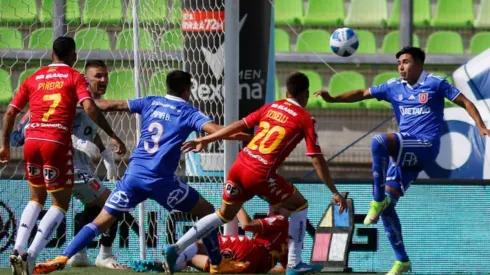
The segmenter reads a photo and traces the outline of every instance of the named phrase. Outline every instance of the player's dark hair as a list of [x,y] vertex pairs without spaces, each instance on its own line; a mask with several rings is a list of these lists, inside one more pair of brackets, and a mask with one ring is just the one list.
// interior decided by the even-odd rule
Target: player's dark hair
[[403,48],[396,54],[396,55],[397,60],[401,55],[406,54],[410,54],[415,61],[424,64],[425,60],[425,52],[421,49],[417,47],[407,46]]
[[191,79],[192,77],[190,73],[179,70],[175,70],[169,73],[168,73],[166,78],[167,94],[177,96],[182,96],[186,90],[191,88],[192,84]]
[[76,48],[76,44],[73,38],[62,36],[63,37],[58,37],[53,43],[53,51],[57,57],[61,60],[64,60],[75,52]]
[[308,90],[309,88],[309,81],[308,77],[304,74],[300,72],[295,72],[291,74],[290,74],[287,79],[286,81],[286,85],[288,93],[292,96],[295,97]]
[[86,71],[90,68],[96,67],[107,68],[107,67],[104,61],[100,60],[88,60],[85,65],[85,71]]

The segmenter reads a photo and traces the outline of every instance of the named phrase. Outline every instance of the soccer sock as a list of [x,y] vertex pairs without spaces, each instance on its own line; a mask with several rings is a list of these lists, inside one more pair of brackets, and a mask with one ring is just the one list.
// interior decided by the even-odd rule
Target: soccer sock
[[288,256],[288,266],[296,267],[302,260],[301,255],[303,246],[303,242],[306,228],[307,208],[298,211],[292,213],[290,217],[289,228],[289,242],[288,249],[289,247]]
[[398,197],[387,194],[390,196],[391,202],[389,206],[383,211],[381,215],[386,233],[394,251],[398,261],[405,262],[409,260],[408,256],[405,249],[402,236],[402,230],[399,218],[396,212],[395,207],[398,201]]
[[221,261],[222,257],[220,251],[218,237],[218,229],[213,229],[207,236],[202,239],[203,244],[206,250],[211,265],[219,265]]
[[187,265],[187,262],[193,258],[197,253],[198,252],[198,248],[196,244],[194,244],[196,243],[192,244],[183,251],[179,256],[176,262],[176,271],[180,271],[184,269]]
[[107,231],[103,233],[100,239],[100,244],[101,244],[100,248],[99,255],[100,256],[104,259],[112,256],[112,246],[117,234],[118,223],[116,220]]
[[389,154],[387,146],[387,140],[386,135],[378,134],[374,136],[371,145],[372,156],[373,188],[373,192],[374,200],[380,202],[385,199],[385,185],[387,166],[388,166]]
[[209,234],[214,230],[225,223],[218,215],[217,213],[213,213],[206,216],[201,219],[189,230],[176,242],[177,248],[177,253],[179,254],[186,248],[193,243],[200,239],[201,239]]
[[75,254],[87,246],[99,233],[97,225],[93,223],[89,223],[83,227],[66,248],[63,253],[63,256],[68,256],[66,257],[70,258]]
[[28,250],[28,254],[35,260],[38,256],[42,249],[44,249],[47,244],[51,239],[57,228],[62,222],[66,212],[55,206],[51,206],[42,219],[39,224],[37,232],[33,241]]
[[17,231],[17,235],[14,247],[17,251],[21,254],[25,253],[25,248],[32,230],[36,223],[36,221],[42,209],[42,205],[34,201],[30,201],[27,205],[23,211],[20,221],[20,226]]

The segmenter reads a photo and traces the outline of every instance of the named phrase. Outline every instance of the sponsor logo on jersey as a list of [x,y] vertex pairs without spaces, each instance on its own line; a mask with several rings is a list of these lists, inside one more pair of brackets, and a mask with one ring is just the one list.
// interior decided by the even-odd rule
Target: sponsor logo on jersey
[[269,162],[262,157],[262,156],[255,154],[247,147],[246,147],[242,150],[246,153],[251,157],[258,160],[264,164],[265,165],[269,164],[267,163]]
[[430,107],[416,107],[408,108],[400,106],[399,107],[400,113],[403,115],[421,115],[430,113],[431,111]]
[[415,96],[413,94],[409,96],[408,100],[415,100]]
[[224,190],[228,196],[235,196],[239,194],[240,194],[240,188],[236,186],[234,186],[231,182],[227,182],[224,187],[225,190]]
[[45,181],[50,182],[54,181],[58,177],[59,173],[59,171],[56,167],[50,166],[44,166],[43,173],[43,174]]
[[29,177],[32,178],[37,178],[41,176],[41,166],[36,165],[34,164],[28,163],[27,166],[27,172]]
[[420,103],[424,104],[425,103],[427,102],[429,98],[428,93],[420,93],[418,96]]
[[53,74],[47,74],[45,77],[45,79],[56,78],[68,78],[69,76],[69,74],[55,73],[51,73]]
[[291,115],[296,117],[298,114],[293,110],[288,107],[281,104],[274,103],[271,107],[274,108],[281,110]]
[[45,75],[37,75],[35,78],[35,80],[40,80],[45,79]]
[[61,124],[42,123],[41,123],[30,123],[29,126],[29,128],[56,128],[61,129],[67,131],[68,131],[68,127],[64,126]]

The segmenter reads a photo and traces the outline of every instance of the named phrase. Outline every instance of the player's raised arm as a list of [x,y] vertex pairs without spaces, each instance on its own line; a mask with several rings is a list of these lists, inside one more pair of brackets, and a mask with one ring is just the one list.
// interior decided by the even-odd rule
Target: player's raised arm
[[[203,131],[209,134],[211,134],[215,133],[224,128],[224,127],[211,122],[203,125],[202,128]],[[240,132],[227,137],[224,137],[224,139],[229,140],[233,140],[248,141],[252,139],[252,136],[246,133]]]
[[234,122],[231,124],[209,135],[183,143],[182,150],[185,153],[191,151],[199,152],[203,150],[209,143],[219,140],[223,139],[237,133],[241,132],[247,128],[246,124],[243,120],[239,120]]
[[131,112],[127,101],[125,100],[94,100],[101,111],[109,112],[112,111]]
[[455,103],[465,109],[471,117],[475,122],[479,130],[481,135],[486,136],[490,136],[490,131],[486,126],[483,121],[479,112],[475,105],[469,100],[461,93],[460,92],[458,96],[452,101]]
[[348,103],[361,101],[367,99],[374,98],[371,94],[369,89],[356,89],[358,90],[353,90],[337,96],[333,97],[332,97],[328,91],[324,90],[318,91],[313,94],[316,96],[320,96],[327,102],[343,102]]
[[120,155],[124,155],[126,152],[126,147],[124,143],[119,139],[113,131],[111,127],[104,116],[101,111],[94,102],[95,101],[91,100],[86,100],[82,101],[82,105],[89,118],[93,121],[110,137],[112,142],[116,148],[115,152]]

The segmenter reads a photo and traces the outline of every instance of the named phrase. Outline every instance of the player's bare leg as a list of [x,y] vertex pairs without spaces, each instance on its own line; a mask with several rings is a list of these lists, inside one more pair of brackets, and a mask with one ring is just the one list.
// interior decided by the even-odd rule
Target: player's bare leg
[[47,193],[44,184],[38,187],[31,184],[29,185],[30,191],[30,201],[24,209],[20,221],[20,227],[18,228],[16,240],[13,251],[9,258],[12,271],[13,274],[21,274],[23,270],[26,270],[27,261],[26,248],[27,242],[32,230],[36,223],[38,216],[42,209],[47,197]]
[[[217,242],[217,234],[216,230],[222,225],[233,220],[236,215],[242,206],[243,203],[238,203],[230,204],[223,202],[220,209],[216,213],[212,213],[202,218],[183,236],[179,239],[176,245],[166,247],[164,252],[165,256],[165,269],[172,273],[175,271],[175,265],[179,255],[188,247],[200,239],[206,240],[206,236],[210,234],[216,234],[214,242],[216,243],[212,245],[214,251],[207,251],[208,255],[219,254],[219,250],[219,246]],[[238,273],[248,267],[249,263],[241,263],[229,260],[230,259],[222,259],[220,255],[219,256],[219,260],[215,263],[211,263],[210,269],[210,273]],[[199,202],[191,211],[191,213],[203,213],[198,208]],[[204,200],[201,196],[199,200]]]
[[[52,235],[56,230],[59,225],[62,222],[71,200],[72,188],[70,187],[50,192],[52,199],[52,205],[39,223],[38,230],[26,254],[22,255],[27,265],[25,271],[29,272],[25,274],[33,274],[35,262],[41,251],[51,239]],[[43,196],[45,191],[41,191],[38,187],[35,192],[39,191],[38,195]]]
[[371,148],[373,161],[372,167],[373,173],[373,199],[369,210],[364,221],[365,226],[366,225],[377,223],[384,209],[390,205],[390,198],[385,195],[385,191],[386,173],[388,168],[390,156],[395,156],[398,150],[397,149],[399,142],[395,134],[378,134],[374,136],[371,144]]
[[319,265],[308,265],[302,262],[301,256],[306,226],[306,222],[308,202],[300,192],[295,188],[293,194],[283,202],[281,206],[291,211],[289,226],[289,236],[290,236],[288,256],[288,264],[286,274],[288,275],[311,274],[320,272],[323,267]]

